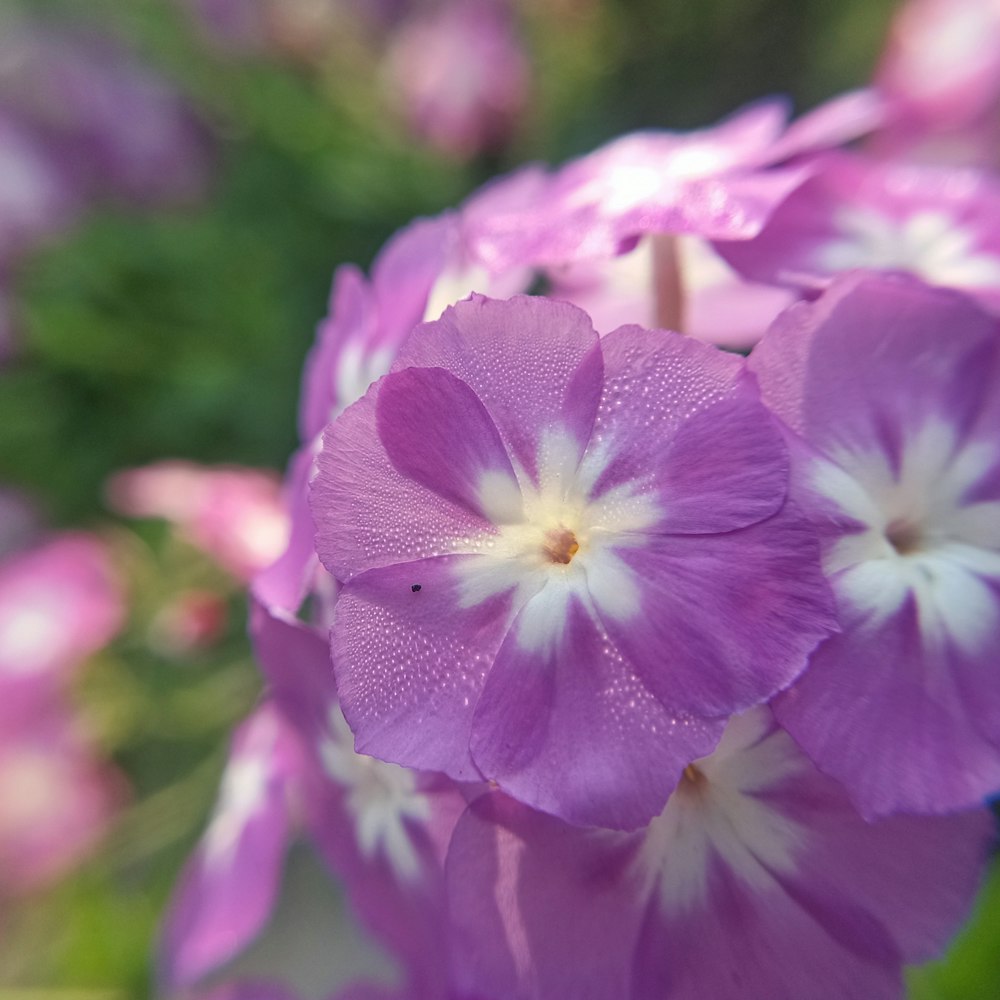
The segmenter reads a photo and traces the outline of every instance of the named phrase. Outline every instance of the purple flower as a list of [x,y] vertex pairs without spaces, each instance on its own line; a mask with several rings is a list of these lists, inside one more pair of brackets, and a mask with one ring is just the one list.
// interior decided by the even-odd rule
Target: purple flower
[[529,97],[530,67],[516,30],[508,0],[447,0],[433,9],[401,25],[394,34],[388,54],[387,68],[396,100],[406,116],[414,133],[446,154],[462,160],[503,146],[512,134],[525,108]]
[[[0,267],[5,272],[11,263],[45,237],[52,235],[71,221],[79,207],[79,191],[68,171],[57,162],[50,147],[14,116],[0,108]],[[0,357],[4,354],[5,333],[0,329]]]
[[855,275],[840,280],[815,305],[797,305],[779,320],[753,352],[751,363],[759,378],[764,399],[795,433],[795,478],[820,502],[817,523],[824,537],[824,565],[836,595],[843,632],[820,645],[801,680],[775,703],[778,718],[822,769],[843,781],[863,813],[870,816],[899,811],[939,812],[970,805],[1000,789],[1000,692],[995,667],[1000,615],[1000,335],[996,322],[965,298],[902,278]]
[[814,291],[826,285],[839,272],[860,268],[910,272],[932,284],[962,289],[974,294],[995,311],[1000,309],[1000,187],[994,178],[981,172],[894,162],[883,163],[858,156],[830,155],[824,167],[776,210],[759,235],[752,240],[717,243],[715,248],[741,273],[750,278]]
[[841,787],[815,769],[763,706],[731,720],[715,753],[690,765],[663,811],[643,830],[631,833],[574,828],[494,793],[474,803],[455,831],[448,862],[454,984],[480,996],[501,1000],[547,1000],[552,997],[625,998],[632,1000],[735,1000],[748,997],[786,1000],[892,1000],[902,995],[901,964],[938,955],[969,909],[987,855],[993,824],[986,810],[948,817],[899,817],[868,825],[852,808]]
[[658,813],[687,763],[714,747],[726,716],[768,698],[794,680],[817,641],[835,628],[811,529],[786,499],[787,455],[739,359],[669,333],[625,327],[599,341],[584,313],[564,303],[522,297],[502,303],[475,296],[414,331],[390,373],[328,430],[311,493],[319,555],[330,572],[342,582],[331,644],[341,703],[361,751],[410,766],[438,770],[458,779],[492,778],[515,797],[575,822],[634,828]]
[[865,133],[880,120],[880,105],[868,92],[847,95],[818,108],[786,129],[787,105],[781,100],[764,101],[739,111],[714,126],[686,133],[650,131],[627,134],[548,175],[533,197],[520,208],[479,220],[472,234],[473,250],[496,269],[528,264],[558,267],[584,261],[609,259],[632,248],[641,236],[656,233],[692,234],[715,239],[746,239],[757,234],[773,210],[811,174],[812,166],[801,157]]
[[55,164],[67,165],[76,184],[93,193],[145,203],[186,200],[202,192],[207,166],[205,135],[181,97],[168,83],[149,71],[117,41],[100,30],[5,18],[0,33],[0,103],[44,141]]
[[338,874],[362,923],[399,961],[413,999],[442,995],[447,948],[444,914],[443,858],[453,829],[469,798],[481,788],[460,789],[443,775],[418,772],[355,753],[354,740],[337,703],[325,636],[299,622],[277,618],[257,603],[252,608],[251,633],[273,697],[296,728],[304,750],[302,823],[310,839],[331,870]]
[[191,985],[236,955],[262,929],[276,901],[284,858],[290,836],[292,800],[301,779],[301,749],[294,731],[273,705],[264,704],[236,731],[222,782],[220,795],[207,829],[183,873],[166,918],[160,957],[161,982],[168,990]]

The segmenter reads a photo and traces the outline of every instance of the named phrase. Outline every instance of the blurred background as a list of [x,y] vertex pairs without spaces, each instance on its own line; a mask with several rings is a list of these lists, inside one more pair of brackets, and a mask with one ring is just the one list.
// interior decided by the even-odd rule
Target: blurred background
[[[64,582],[66,608],[91,603],[62,650],[41,649],[39,673],[59,675],[46,692],[23,683],[7,703],[38,704],[34,748],[10,709],[0,706],[0,998],[145,996],[151,991],[151,947],[166,898],[214,803],[230,729],[253,705],[260,684],[246,644],[244,580],[281,547],[276,480],[294,447],[299,374],[339,262],[367,263],[390,234],[415,216],[442,212],[495,174],[527,161],[559,162],[633,128],[704,126],[759,96],[789,94],[798,112],[870,79],[894,9],[891,0],[551,0],[463,4],[389,0],[0,0],[0,556],[0,596],[39,593],[48,572]],[[947,962],[913,973],[914,997],[993,1000],[1000,989],[1000,890],[995,877],[975,920]],[[51,814],[65,835],[51,845],[28,844],[22,830]],[[7,646],[38,651],[40,638],[20,630]],[[169,458],[194,462],[128,472]]]

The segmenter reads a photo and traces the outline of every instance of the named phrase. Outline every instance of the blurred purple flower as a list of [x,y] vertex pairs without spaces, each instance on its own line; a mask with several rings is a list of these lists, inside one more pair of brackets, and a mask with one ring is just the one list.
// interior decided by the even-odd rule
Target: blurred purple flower
[[145,67],[118,41],[99,28],[7,19],[0,34],[0,107],[31,131],[70,181],[91,196],[110,197],[145,204],[189,200],[203,191],[207,168],[206,136],[177,90]]
[[813,292],[827,285],[836,274],[858,268],[910,272],[928,283],[967,290],[994,311],[1000,311],[1000,181],[982,171],[873,159],[844,153],[829,155],[815,174],[776,209],[758,236],[750,240],[716,243],[716,249],[738,271],[749,278]]
[[387,72],[393,97],[416,135],[448,155],[461,160],[502,148],[512,136],[528,104],[531,70],[508,0],[445,0],[426,11],[419,11],[394,32],[387,56]]
[[865,816],[878,816],[900,811],[935,813],[973,805],[1000,789],[1000,691],[995,670],[1000,611],[1000,332],[997,321],[954,292],[930,289],[911,279],[858,275],[842,279],[814,304],[800,304],[783,315],[750,356],[766,402],[793,431],[794,478],[811,493],[824,543],[824,566],[834,587],[843,631],[820,646],[799,681],[776,701],[777,718],[823,770],[842,781]]

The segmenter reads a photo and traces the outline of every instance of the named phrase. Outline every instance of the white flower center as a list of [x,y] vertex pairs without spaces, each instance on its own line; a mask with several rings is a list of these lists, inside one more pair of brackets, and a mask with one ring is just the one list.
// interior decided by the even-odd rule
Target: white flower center
[[590,494],[612,456],[609,447],[591,448],[581,460],[576,440],[560,428],[545,434],[539,448],[537,483],[522,470],[517,470],[517,481],[502,473],[488,472],[481,479],[479,491],[481,508],[496,528],[483,544],[481,557],[461,565],[461,606],[470,608],[496,595],[514,590],[516,606],[523,607],[517,634],[523,649],[547,650],[560,640],[571,600],[577,599],[584,607],[624,622],[640,611],[640,591],[633,573],[615,550],[643,543],[643,531],[659,520],[660,513],[649,490],[638,479],[612,488],[593,499]]
[[420,860],[407,825],[406,820],[427,823],[431,812],[428,797],[417,789],[414,773],[402,767],[356,753],[354,749],[354,738],[342,713],[336,705],[330,705],[328,718],[329,732],[318,748],[327,776],[346,789],[346,805],[354,821],[356,840],[363,855],[370,859],[382,855],[402,881],[412,881],[420,874]]
[[1000,462],[1000,450],[993,442],[971,442],[959,446],[955,428],[939,420],[929,420],[905,441],[898,471],[892,468],[889,458],[879,451],[843,451],[815,465],[813,484],[848,516],[864,525],[863,530],[841,537],[825,555],[824,565],[841,599],[866,612],[870,624],[877,625],[899,610],[911,593],[916,601],[921,630],[927,642],[949,638],[964,649],[978,650],[995,632],[1000,620],[997,602],[984,578],[1000,578],[1000,501],[964,502],[971,489]]
[[905,218],[894,218],[869,208],[845,207],[836,214],[835,222],[842,236],[818,248],[818,263],[824,270],[835,272],[858,267],[895,268],[909,271],[932,283],[955,287],[978,288],[1000,282],[1000,258],[975,250],[975,235],[960,225],[952,215],[940,210],[926,209],[914,212]]
[[776,729],[767,734],[771,723],[767,710],[752,710],[731,720],[716,752],[685,769],[684,777],[661,815],[653,820],[647,831],[639,862],[647,877],[657,884],[660,906],[674,913],[704,904],[713,857],[718,857],[735,875],[754,889],[773,889],[776,875],[793,872],[808,832],[767,802],[765,791],[808,768],[808,764],[784,731]]

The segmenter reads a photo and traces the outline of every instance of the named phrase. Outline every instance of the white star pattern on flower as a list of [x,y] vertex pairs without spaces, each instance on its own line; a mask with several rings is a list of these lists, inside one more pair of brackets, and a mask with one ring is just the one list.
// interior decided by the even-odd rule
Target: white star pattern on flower
[[590,494],[611,457],[611,448],[591,448],[580,462],[576,440],[561,430],[546,433],[539,448],[537,487],[522,470],[516,482],[503,473],[487,472],[480,483],[479,497],[482,510],[498,528],[497,535],[486,542],[486,555],[461,567],[462,601],[469,608],[495,595],[515,589],[515,605],[524,606],[516,635],[523,648],[535,650],[550,648],[561,636],[570,602],[574,598],[621,622],[639,613],[640,593],[631,571],[613,549],[642,543],[641,531],[659,520],[657,506],[638,481],[622,484],[591,500]]
[[983,577],[1000,578],[1000,501],[962,503],[969,490],[1000,462],[1000,450],[991,442],[972,442],[959,446],[954,428],[938,420],[930,420],[905,440],[898,474],[892,470],[888,457],[877,451],[838,453],[833,461],[819,460],[812,475],[815,487],[865,528],[838,540],[823,560],[840,598],[869,612],[869,624],[877,625],[900,609],[909,593],[916,599],[920,626],[926,641],[949,638],[961,647],[974,652],[993,636],[1000,622],[996,599]]
[[320,756],[328,776],[345,789],[347,807],[354,821],[357,843],[363,855],[369,859],[382,855],[402,881],[411,882],[420,874],[420,859],[407,826],[407,819],[425,824],[430,817],[430,806],[427,796],[417,790],[413,772],[397,765],[384,762],[355,752],[353,735],[340,709],[332,704],[329,710],[329,733],[319,745]]
[[975,236],[946,212],[928,209],[916,211],[904,218],[895,218],[867,207],[848,206],[838,210],[834,220],[841,236],[817,248],[817,261],[825,271],[836,272],[862,267],[907,270],[932,283],[952,287],[976,288],[1000,283],[1000,258],[975,249]]

